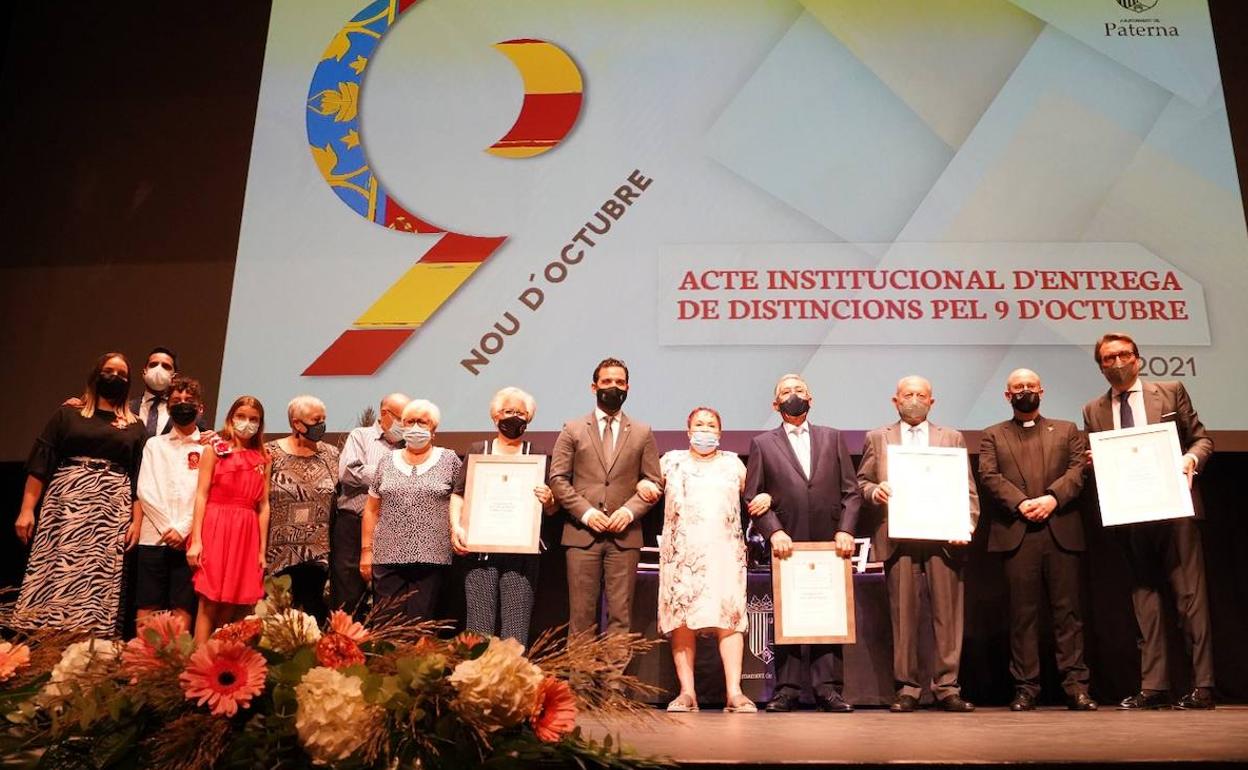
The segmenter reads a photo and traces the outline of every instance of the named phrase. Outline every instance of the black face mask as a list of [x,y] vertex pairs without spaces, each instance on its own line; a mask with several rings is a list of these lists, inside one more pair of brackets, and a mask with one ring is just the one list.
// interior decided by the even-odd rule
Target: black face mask
[[498,421],[497,426],[500,434],[511,440],[517,439],[524,434],[527,429],[528,421],[524,418],[518,415],[513,415],[504,418]]
[[307,440],[315,442],[320,441],[325,435],[327,428],[325,421],[321,421],[311,425],[304,423],[305,431],[303,435]]
[[779,409],[785,414],[792,417],[798,417],[808,413],[810,406],[810,402],[795,393],[788,396],[784,401],[780,402]]
[[1011,394],[1011,403],[1014,409],[1019,413],[1028,414],[1037,410],[1040,403],[1040,394],[1030,391],[1024,391]]
[[169,406],[169,413],[170,417],[176,425],[185,427],[193,423],[197,419],[199,411],[197,404],[189,402],[183,402]]
[[97,394],[108,402],[118,403],[124,400],[129,391],[129,381],[125,378],[110,374],[104,374],[99,377],[96,386]]
[[601,388],[596,391],[596,397],[598,406],[606,412],[613,413],[619,410],[627,397],[627,391],[617,387],[611,387],[609,388]]

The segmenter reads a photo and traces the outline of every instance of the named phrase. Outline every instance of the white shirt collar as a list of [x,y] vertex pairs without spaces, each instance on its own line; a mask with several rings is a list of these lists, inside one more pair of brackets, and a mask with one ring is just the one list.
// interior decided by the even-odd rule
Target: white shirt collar
[[595,407],[595,414],[596,422],[600,424],[600,426],[607,417],[612,417],[618,425],[622,416],[622,411],[618,412],[614,415],[609,415],[599,407]]
[[175,426],[169,430],[166,435],[170,436],[170,440],[180,442],[199,444],[201,437],[200,430],[197,428],[191,433],[184,436]]
[[797,425],[786,422],[783,423],[786,433],[791,436],[798,436],[809,433],[809,420],[804,420],[803,422]]

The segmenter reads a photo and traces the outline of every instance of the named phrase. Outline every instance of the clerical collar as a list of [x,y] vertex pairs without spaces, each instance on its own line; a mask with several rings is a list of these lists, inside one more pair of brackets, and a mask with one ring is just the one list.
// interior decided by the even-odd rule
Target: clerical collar
[[1016,417],[1012,418],[1013,422],[1023,428],[1031,428],[1035,426],[1039,419],[1039,414],[1035,419],[1023,421]]

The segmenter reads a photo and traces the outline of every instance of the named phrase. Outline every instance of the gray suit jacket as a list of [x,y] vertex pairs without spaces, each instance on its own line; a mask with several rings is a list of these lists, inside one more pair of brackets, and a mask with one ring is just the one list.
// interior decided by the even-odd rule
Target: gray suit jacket
[[[637,496],[636,485],[643,477],[658,484],[661,478],[656,444],[650,427],[621,413],[615,455],[609,466],[606,460],[595,414],[591,412],[584,417],[568,421],[563,427],[551,455],[550,486],[560,505],[567,513],[561,541],[565,546],[586,547],[601,539],[611,539],[624,548],[642,547],[641,517],[652,507]],[[621,533],[596,533],[580,522],[585,512],[594,507],[608,516],[623,505],[634,514],[634,522]]]
[[[901,422],[896,422],[890,425],[873,430],[867,434],[857,478],[864,503],[875,525],[872,531],[872,546],[878,559],[885,562],[892,556],[898,542],[888,538],[887,515],[887,504],[880,506],[871,501],[880,482],[888,480],[887,465],[887,445],[901,445]],[[936,447],[966,447],[964,437],[959,431],[929,423],[929,445]],[[978,523],[980,512],[978,494],[968,458],[967,469],[970,511],[973,532]],[[945,544],[945,553],[951,557],[963,555],[966,549]]]
[[[1146,424],[1156,424],[1164,422],[1174,422],[1177,430],[1182,451],[1197,457],[1197,470],[1202,471],[1213,451],[1213,443],[1192,404],[1189,396],[1182,382],[1172,381],[1155,382],[1140,380],[1145,404]],[[1114,429],[1111,389],[1084,405],[1082,412],[1085,432],[1097,432]],[[1192,494],[1195,513],[1198,518],[1203,518],[1203,506],[1197,486],[1193,483]]]

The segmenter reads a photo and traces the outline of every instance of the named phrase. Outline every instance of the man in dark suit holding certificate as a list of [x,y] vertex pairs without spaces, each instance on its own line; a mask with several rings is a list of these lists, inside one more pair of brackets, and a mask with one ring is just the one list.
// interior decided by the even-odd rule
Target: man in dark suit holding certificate
[[[893,489],[888,480],[888,445],[966,448],[961,432],[930,423],[927,417],[934,400],[930,383],[920,376],[909,376],[900,380],[892,400],[899,414],[899,422],[868,432],[857,477],[864,502],[876,515],[872,543],[877,559],[884,563],[888,591],[893,643],[893,672],[897,694],[889,710],[895,713],[915,711],[924,685],[919,680],[919,600],[921,583],[927,582],[931,603],[931,618],[937,656],[931,686],[938,708],[953,712],[972,712],[975,706],[962,698],[958,677],[963,635],[963,608],[964,588],[962,574],[969,538],[944,542],[917,540],[896,540],[889,537],[887,511]],[[979,500],[968,462],[967,469],[970,517],[969,532],[973,532],[979,516]]]
[[574,633],[597,630],[599,601],[605,583],[607,611],[606,633],[630,632],[631,606],[642,541],[640,518],[652,507],[635,493],[639,480],[660,481],[657,446],[650,427],[625,415],[621,410],[629,389],[628,370],[623,361],[609,357],[596,366],[590,388],[597,400],[595,411],[565,424],[552,451],[549,486],[567,515],[561,542],[565,546],[570,609],[569,632]]
[[[753,438],[747,468],[744,498],[753,501],[758,494],[769,495],[770,508],[757,516],[753,527],[770,542],[774,556],[783,560],[791,555],[793,542],[834,541],[838,555],[850,557],[855,549],[853,536],[861,503],[852,461],[842,434],[833,428],[811,425],[806,417],[813,402],[808,386],[798,374],[783,375],[774,390],[773,408],[781,414],[782,426]],[[843,699],[843,656],[840,644],[810,645],[810,674],[818,709],[833,712],[851,712],[853,707]],[[776,690],[766,709],[773,712],[793,711],[800,695],[801,645],[774,645]]]
[[1079,579],[1080,555],[1085,549],[1085,538],[1079,506],[1086,442],[1075,423],[1040,416],[1040,404],[1044,391],[1038,374],[1026,369],[1017,369],[1007,379],[1005,397],[1013,408],[1013,418],[985,429],[979,453],[979,474],[993,508],[988,551],[1002,553],[1010,600],[1010,670],[1017,691],[1009,707],[1014,711],[1034,711],[1040,690],[1039,619],[1042,603],[1049,606],[1067,703],[1071,710],[1090,711],[1098,706],[1088,695],[1089,671],[1084,661]]
[[[1214,709],[1212,637],[1200,532],[1196,520],[1204,517],[1199,491],[1192,485],[1194,517],[1124,526],[1121,532],[1131,570],[1133,606],[1140,632],[1141,691],[1123,700],[1119,707],[1133,710],[1168,708],[1171,704],[1166,638],[1161,595],[1167,581],[1173,591],[1192,657],[1194,689],[1173,704],[1184,709]],[[1097,343],[1093,356],[1111,389],[1083,406],[1084,429],[1095,432],[1173,421],[1177,430],[1189,486],[1212,454],[1213,445],[1181,382],[1144,382],[1139,379],[1141,360],[1136,342],[1124,333],[1105,334]]]

